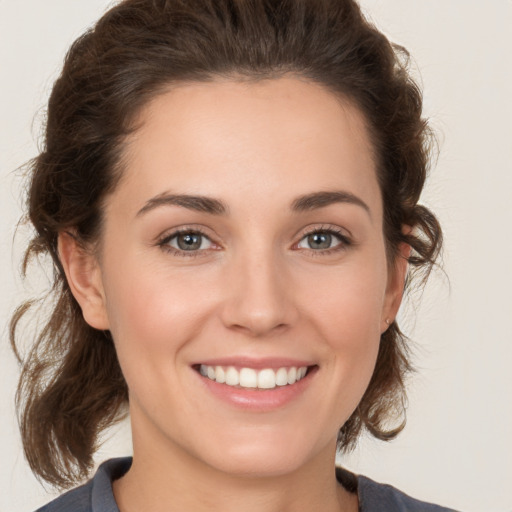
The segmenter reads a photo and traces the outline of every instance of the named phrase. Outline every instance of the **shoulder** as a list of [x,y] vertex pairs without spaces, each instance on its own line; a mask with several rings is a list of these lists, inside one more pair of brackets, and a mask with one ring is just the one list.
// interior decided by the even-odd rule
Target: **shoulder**
[[363,476],[358,476],[358,492],[360,504],[360,512],[455,512],[454,510],[439,506],[431,503],[427,503],[413,498],[393,487],[391,485],[381,484]]
[[70,491],[69,491],[47,504],[37,510],[36,512],[67,512],[71,511],[80,512],[92,512],[91,505],[90,507],[91,502],[92,480],[87,483]]
[[101,465],[92,479],[86,483],[64,494],[36,511],[37,512],[119,512],[113,496],[112,487],[112,481],[122,476],[129,468],[131,464],[131,458],[118,458],[109,460]]

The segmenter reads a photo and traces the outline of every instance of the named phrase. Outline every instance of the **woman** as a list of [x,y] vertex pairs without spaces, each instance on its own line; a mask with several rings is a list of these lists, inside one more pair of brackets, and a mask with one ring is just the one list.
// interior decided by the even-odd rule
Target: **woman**
[[[41,510],[234,510],[446,510],[414,500],[396,490],[334,468],[335,450],[349,451],[365,429],[379,439],[393,439],[404,426],[404,378],[410,369],[406,341],[395,321],[409,268],[427,275],[441,247],[441,230],[434,216],[418,203],[428,163],[430,133],[421,113],[421,96],[403,64],[405,50],[393,46],[363,18],[356,3],[346,0],[241,1],[127,0],[118,4],[72,46],[49,102],[45,147],[32,166],[28,214],[37,232],[26,255],[50,254],[55,266],[52,313],[24,364],[18,395],[25,452],[34,473],[50,483],[67,488],[88,477],[99,433],[129,412],[133,437],[133,458],[107,461],[88,484],[72,491]],[[24,304],[12,320],[12,340],[16,347],[16,326],[28,309]]]

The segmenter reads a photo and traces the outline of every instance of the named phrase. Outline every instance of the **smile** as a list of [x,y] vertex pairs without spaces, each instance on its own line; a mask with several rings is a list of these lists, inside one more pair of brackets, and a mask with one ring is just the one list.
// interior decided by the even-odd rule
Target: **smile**
[[259,370],[247,367],[243,367],[238,369],[232,366],[227,367],[221,366],[212,366],[201,364],[199,368],[200,374],[207,378],[220,384],[225,384],[232,387],[254,389],[271,389],[290,385],[294,384],[304,378],[308,370],[308,366],[294,367],[282,367],[276,370],[270,368],[266,368]]

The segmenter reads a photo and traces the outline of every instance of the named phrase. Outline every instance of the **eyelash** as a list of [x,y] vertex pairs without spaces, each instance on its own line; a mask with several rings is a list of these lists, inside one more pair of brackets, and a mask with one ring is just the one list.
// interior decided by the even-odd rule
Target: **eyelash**
[[[315,256],[324,256],[343,251],[353,244],[350,238],[340,229],[332,227],[323,227],[318,227],[312,228],[303,233],[300,239],[293,247],[298,249],[298,245],[307,237],[314,234],[324,234],[333,236],[338,239],[339,243],[333,247],[321,250],[305,249],[311,254]],[[197,227],[192,228],[184,227],[175,230],[171,233],[165,235],[156,243],[161,249],[175,256],[191,258],[203,256],[208,249],[189,250],[189,251],[177,249],[169,245],[171,240],[182,234],[197,235],[205,238],[215,245],[215,244],[206,233]]]
[[171,233],[165,235],[158,241],[157,245],[163,250],[175,256],[190,258],[205,256],[205,250],[193,250],[189,251],[177,249],[169,245],[170,241],[182,234],[198,235],[207,239],[213,244],[214,244],[206,233],[199,228],[195,227],[193,228],[183,227],[175,230]]
[[315,257],[326,256],[339,252],[344,251],[353,244],[352,240],[340,229],[335,227],[326,227],[322,226],[309,229],[302,235],[298,243],[293,245],[296,246],[309,236],[313,234],[324,234],[333,236],[338,239],[339,243],[333,247],[327,249],[319,250],[309,249],[309,253]]

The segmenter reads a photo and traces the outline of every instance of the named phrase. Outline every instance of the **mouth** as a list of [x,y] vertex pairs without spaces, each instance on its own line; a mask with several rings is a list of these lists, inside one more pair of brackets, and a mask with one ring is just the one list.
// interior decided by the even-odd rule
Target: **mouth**
[[204,377],[219,384],[223,384],[237,389],[260,390],[271,390],[277,388],[283,388],[291,386],[303,379],[316,369],[317,365],[307,366],[282,366],[278,368],[262,368],[258,369],[250,367],[241,367],[217,365],[197,364],[193,368]]

